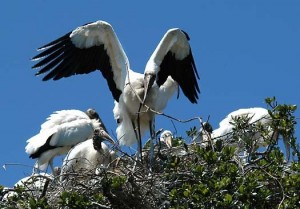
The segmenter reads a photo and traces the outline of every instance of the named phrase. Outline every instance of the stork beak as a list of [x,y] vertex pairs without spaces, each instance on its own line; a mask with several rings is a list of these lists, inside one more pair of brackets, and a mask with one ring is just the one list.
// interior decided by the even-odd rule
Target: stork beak
[[168,148],[172,148],[172,143],[173,139],[172,135],[168,135],[167,137],[166,135],[166,139],[165,142]]
[[150,90],[156,78],[157,77],[153,74],[145,74],[144,79],[144,93],[143,104],[144,104],[147,97],[148,93]]
[[108,141],[113,145],[115,145],[115,142],[105,130],[100,130],[100,136],[104,139]]

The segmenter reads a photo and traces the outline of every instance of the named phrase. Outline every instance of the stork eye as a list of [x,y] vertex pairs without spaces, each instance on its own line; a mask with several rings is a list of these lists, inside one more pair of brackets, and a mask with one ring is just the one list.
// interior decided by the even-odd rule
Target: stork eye
[[119,118],[116,119],[117,124],[120,124],[121,123],[121,119]]

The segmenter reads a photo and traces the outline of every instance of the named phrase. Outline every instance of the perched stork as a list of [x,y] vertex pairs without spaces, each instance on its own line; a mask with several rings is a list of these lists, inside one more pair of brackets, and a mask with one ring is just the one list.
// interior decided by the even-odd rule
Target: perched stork
[[100,71],[107,82],[110,90],[115,101],[114,115],[118,123],[117,132],[117,136],[121,145],[131,145],[138,140],[138,146],[139,154],[141,154],[141,137],[148,128],[153,139],[155,134],[154,127],[155,112],[150,109],[160,112],[166,107],[168,101],[177,89],[181,88],[185,96],[189,99],[191,103],[197,103],[198,95],[200,91],[197,81],[199,77],[189,43],[189,35],[179,28],[174,28],[167,31],[148,61],[145,68],[144,74],[138,73],[131,70],[128,59],[112,27],[109,23],[102,21],[97,21],[79,27],[59,38],[39,48],[41,52],[32,59],[40,61],[33,66],[34,69],[41,68],[35,75],[47,73],[43,80],[44,81],[51,79],[56,80],[78,74],[86,74],[95,71]]
[[30,158],[37,159],[35,167],[39,170],[43,170],[47,168],[49,163],[53,173],[54,173],[54,170],[52,161],[55,156],[67,153],[71,148],[73,146],[92,137],[95,129],[99,129],[102,137],[109,141],[113,143],[113,139],[108,135],[104,126],[95,110],[89,108],[86,113],[79,110],[65,110],[57,111],[50,115],[47,119],[47,121],[42,124],[40,132],[36,135],[27,140],[27,145],[25,148],[26,153],[29,154]]
[[[49,184],[49,182],[53,181],[54,177],[55,176],[45,173],[41,173],[37,174],[35,173],[33,174],[25,177],[21,179],[16,183],[14,184],[14,188],[8,189],[10,188],[7,188],[8,192],[3,196],[2,201],[8,201],[8,199],[14,196],[18,196],[18,193],[14,191],[17,187],[23,187],[25,192],[31,195],[35,198],[41,198],[47,190],[47,188]],[[60,172],[59,168],[56,167],[55,170],[56,174],[60,174],[57,172]]]
[[69,152],[65,158],[63,162],[61,176],[61,180],[63,180],[67,177],[64,175],[73,172],[78,172],[82,170],[95,170],[102,166],[108,166],[116,157],[116,153],[112,150],[102,141],[106,140],[100,135],[98,130],[95,130],[94,136],[92,138],[78,144],[73,147]]
[[[267,109],[259,107],[250,108],[240,109],[232,112],[225,117],[219,124],[219,128],[212,131],[212,129],[209,123],[205,123],[202,128],[200,132],[200,139],[205,143],[210,139],[214,140],[212,141],[219,140],[230,141],[233,137],[233,130],[236,119],[241,118],[247,119],[247,124],[249,127],[245,126],[245,138],[251,138],[254,144],[252,145],[265,146],[266,142],[266,139],[271,139],[277,141],[279,137],[279,130],[271,126],[272,122],[272,119]],[[290,150],[289,139],[282,135],[286,151],[286,157],[289,161],[290,154]],[[253,132],[254,129],[249,126],[254,126],[258,127],[260,124],[266,131],[267,135],[261,132]],[[241,142],[242,148],[245,143]]]
[[162,132],[160,136],[160,141],[164,143],[168,148],[172,148],[172,144],[173,136],[172,132],[168,130],[166,130]]

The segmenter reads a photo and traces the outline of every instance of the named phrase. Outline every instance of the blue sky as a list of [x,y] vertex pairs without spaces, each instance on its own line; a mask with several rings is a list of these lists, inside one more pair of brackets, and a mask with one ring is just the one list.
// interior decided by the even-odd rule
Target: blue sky
[[[222,1],[205,0],[199,1],[129,1],[101,1],[97,0],[73,2],[69,1],[43,1],[39,0],[25,1],[3,0],[0,4],[1,31],[0,36],[1,43],[0,54],[0,92],[1,128],[0,165],[7,163],[17,163],[22,165],[8,166],[6,171],[0,167],[0,185],[12,186],[16,181],[30,173],[34,162],[25,152],[26,140],[38,132],[41,124],[54,110],[71,109],[85,110],[93,106],[99,113],[113,136],[116,126],[112,112],[113,100],[105,81],[99,73],[82,76],[76,76],[58,81],[41,82],[42,77],[34,77],[35,71],[30,68],[34,64],[29,59],[37,54],[35,49],[49,42],[83,24],[99,20],[105,20],[113,26],[128,57],[133,70],[143,72],[147,61],[165,32],[170,28],[178,27],[186,31],[191,38],[190,42],[200,77],[201,96],[197,105],[191,104],[183,95],[177,100],[175,95],[163,112],[180,119],[188,119],[195,116],[209,117],[214,128],[218,128],[218,123],[229,113],[240,108],[253,107],[266,107],[264,101],[266,97],[276,96],[280,103],[300,104],[299,90],[300,86],[300,1],[285,0],[243,1],[238,0]],[[187,124],[175,123],[178,136],[186,137],[185,130],[192,126],[199,126],[195,121]],[[156,127],[175,130],[169,118],[158,116]],[[298,111],[295,115],[300,116]]]

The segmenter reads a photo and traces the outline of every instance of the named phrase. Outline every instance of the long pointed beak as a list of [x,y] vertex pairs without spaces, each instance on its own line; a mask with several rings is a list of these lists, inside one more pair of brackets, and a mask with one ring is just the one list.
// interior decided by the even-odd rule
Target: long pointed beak
[[150,90],[156,78],[156,76],[151,74],[146,74],[144,77],[144,93],[143,104],[144,104],[147,97],[148,93]]
[[113,145],[115,145],[115,142],[105,130],[100,130],[100,134],[99,135],[104,139],[108,141]]
[[166,136],[165,142],[168,148],[172,148],[172,143],[173,139],[172,135],[167,135],[169,136]]

